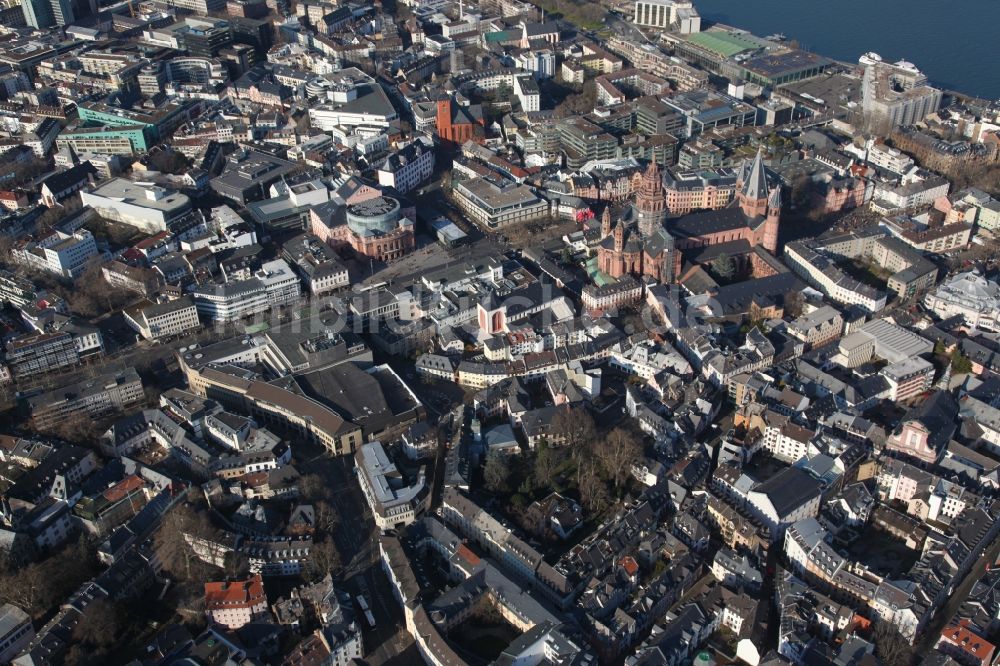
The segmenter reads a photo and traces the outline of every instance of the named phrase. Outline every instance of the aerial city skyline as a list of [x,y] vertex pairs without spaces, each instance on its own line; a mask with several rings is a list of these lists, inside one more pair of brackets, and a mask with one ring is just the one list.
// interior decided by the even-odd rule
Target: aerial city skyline
[[714,0],[122,0],[3,0],[0,12],[0,665],[549,666],[994,666],[1000,634],[1000,109],[991,40],[996,7],[791,5],[772,0],[733,6]]

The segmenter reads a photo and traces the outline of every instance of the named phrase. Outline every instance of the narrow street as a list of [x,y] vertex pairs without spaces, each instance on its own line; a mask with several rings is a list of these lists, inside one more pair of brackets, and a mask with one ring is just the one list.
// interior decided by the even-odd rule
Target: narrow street
[[941,631],[952,618],[961,605],[965,601],[976,582],[982,578],[988,566],[995,562],[1000,552],[1000,537],[997,537],[972,567],[967,575],[949,597],[948,601],[926,627],[922,635],[914,646],[916,654],[922,654],[932,649],[940,636]]
[[343,564],[342,576],[345,588],[354,599],[358,594],[365,597],[376,620],[374,628],[368,626],[363,616],[359,614],[358,621],[363,630],[365,659],[372,666],[390,663],[413,663],[414,654],[407,653],[408,649],[415,649],[415,645],[405,628],[402,610],[396,601],[390,582],[381,567],[377,542],[377,528],[353,472],[353,457],[334,458],[315,444],[304,442],[294,443],[295,455],[304,462],[303,469],[308,473],[317,474],[327,481],[338,517],[338,522],[333,537]]

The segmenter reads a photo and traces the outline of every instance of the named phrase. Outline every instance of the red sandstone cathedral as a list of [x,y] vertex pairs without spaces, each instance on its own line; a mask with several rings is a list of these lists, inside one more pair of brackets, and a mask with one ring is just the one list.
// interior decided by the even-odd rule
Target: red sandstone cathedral
[[653,161],[642,177],[634,204],[616,224],[612,222],[610,207],[606,208],[602,217],[601,240],[598,250],[598,268],[614,278],[629,274],[639,277],[648,277],[659,282],[672,282],[679,275],[684,251],[725,243],[731,244],[732,254],[747,253],[755,246],[761,246],[772,253],[776,252],[781,202],[779,184],[769,189],[762,155],[759,150],[757,155],[743,164],[737,179],[735,200],[725,208],[691,213],[669,220],[665,193],[659,168]]

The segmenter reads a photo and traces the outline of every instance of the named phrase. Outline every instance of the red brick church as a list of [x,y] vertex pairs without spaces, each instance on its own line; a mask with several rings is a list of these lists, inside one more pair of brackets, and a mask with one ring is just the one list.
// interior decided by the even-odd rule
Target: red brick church
[[736,197],[726,208],[689,213],[670,220],[661,174],[655,162],[651,163],[641,180],[634,203],[618,222],[613,224],[610,205],[602,216],[601,239],[598,249],[598,269],[614,278],[629,274],[662,282],[673,282],[680,273],[684,251],[727,243],[735,253],[746,252],[759,245],[772,253],[776,252],[781,203],[780,184],[769,187],[762,155],[759,150],[757,156],[743,163],[736,184]]

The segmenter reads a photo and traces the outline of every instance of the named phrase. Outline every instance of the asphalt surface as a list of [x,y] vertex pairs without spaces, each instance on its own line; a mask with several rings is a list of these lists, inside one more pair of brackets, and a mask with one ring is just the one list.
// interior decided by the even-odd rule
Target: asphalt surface
[[362,614],[358,623],[362,626],[365,661],[371,665],[419,663],[419,657],[412,639],[406,630],[402,610],[393,594],[391,584],[381,567],[377,541],[378,531],[354,473],[352,457],[334,457],[317,446],[306,442],[299,442],[292,445],[301,472],[318,474],[327,481],[332,497],[331,502],[337,512],[339,521],[333,535],[344,568],[340,575],[344,587],[353,597],[364,595],[376,621],[374,628],[368,626]]
[[974,584],[982,578],[988,566],[995,562],[1000,552],[1000,536],[986,548],[984,553],[971,568],[969,572],[948,598],[947,602],[937,614],[929,623],[915,645],[914,653],[918,655],[924,654],[931,650],[939,638],[942,630],[947,623],[951,621],[961,604],[965,602]]

